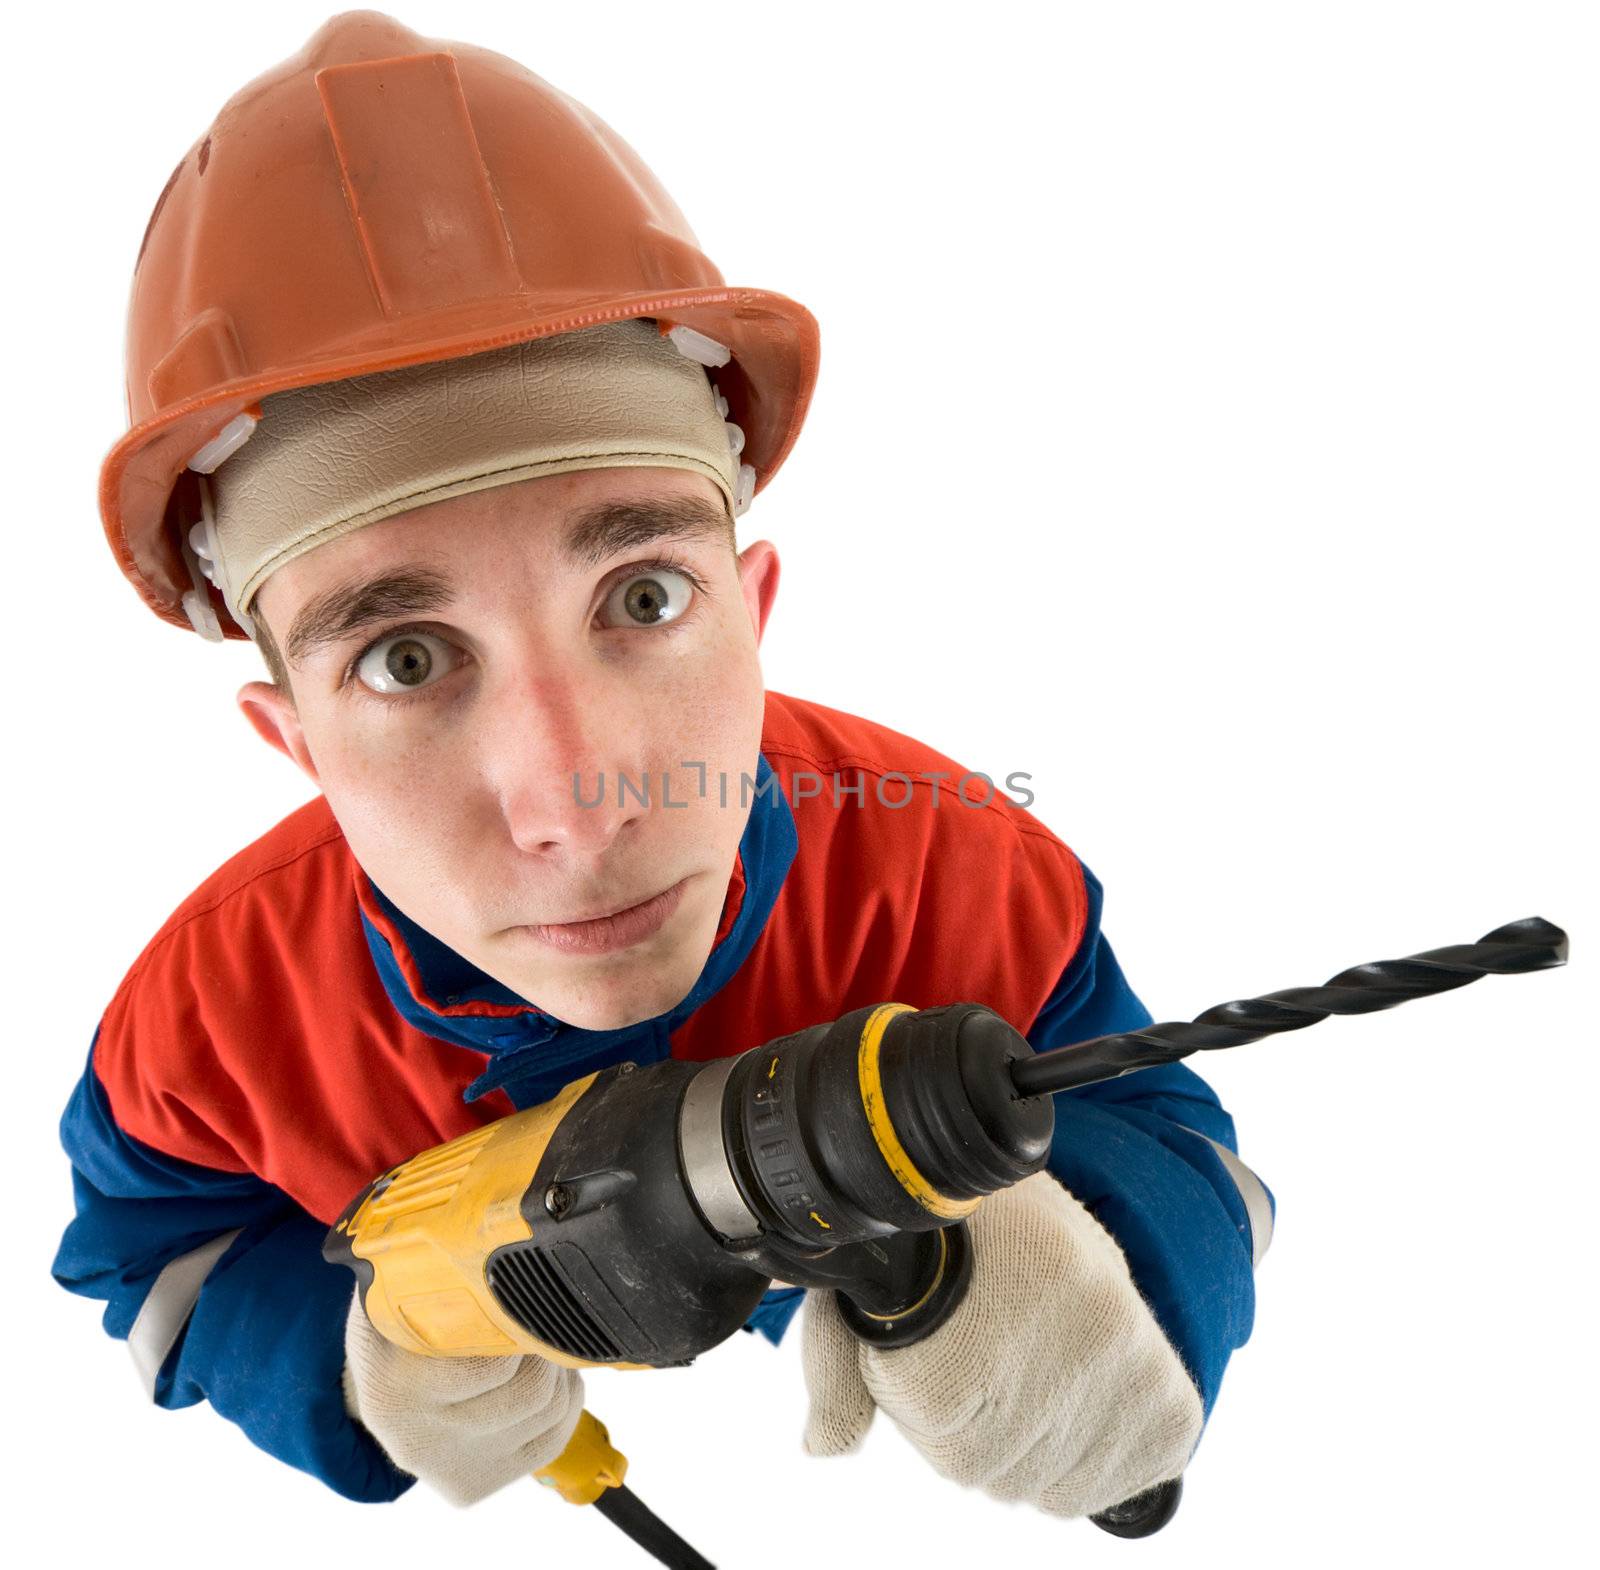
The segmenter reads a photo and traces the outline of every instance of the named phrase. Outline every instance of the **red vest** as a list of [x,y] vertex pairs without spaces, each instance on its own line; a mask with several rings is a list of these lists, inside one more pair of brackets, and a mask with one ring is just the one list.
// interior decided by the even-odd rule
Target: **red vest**
[[[93,1061],[119,1127],[158,1151],[225,1172],[251,1172],[284,1190],[315,1217],[330,1223],[354,1194],[385,1168],[513,1109],[503,1090],[463,1101],[489,1056],[408,1025],[384,987],[362,926],[362,912],[391,945],[414,999],[438,1016],[527,1011],[431,998],[396,926],[383,911],[323,798],[298,810],[215,872],[173,914],[133,966],[104,1016]],[[917,1006],[980,1001],[1026,1032],[1058,982],[1084,935],[1089,900],[1075,855],[1031,815],[974,775],[957,796],[962,767],[923,743],[853,715],[768,691],[761,748],[793,816],[798,846],[765,923],[735,974],[670,1034],[671,1055],[693,1061],[731,1054],[870,1003],[894,1000]],[[730,882],[716,944],[726,941],[749,883],[742,850]]]

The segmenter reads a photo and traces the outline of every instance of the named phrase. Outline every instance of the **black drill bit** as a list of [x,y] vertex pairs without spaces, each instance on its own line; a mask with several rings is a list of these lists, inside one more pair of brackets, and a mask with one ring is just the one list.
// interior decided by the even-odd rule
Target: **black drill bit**
[[1033,1097],[1098,1082],[1142,1068],[1176,1061],[1196,1051],[1234,1047],[1276,1033],[1302,1029],[1332,1015],[1363,1014],[1466,985],[1486,974],[1517,974],[1565,965],[1568,949],[1566,932],[1536,916],[1499,927],[1475,943],[1445,947],[1394,960],[1369,963],[1339,973],[1322,986],[1294,988],[1214,1006],[1189,1022],[1158,1023],[1138,1031],[1103,1036],[1022,1059],[1012,1065],[1012,1080],[1019,1097]]

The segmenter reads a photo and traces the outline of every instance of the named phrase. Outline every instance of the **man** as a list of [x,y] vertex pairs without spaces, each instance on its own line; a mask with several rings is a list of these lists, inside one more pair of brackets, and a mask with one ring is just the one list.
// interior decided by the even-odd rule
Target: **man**
[[[239,694],[246,716],[322,793],[208,878],[158,932],[109,1004],[63,1126],[79,1200],[55,1267],[65,1286],[102,1299],[160,1405],[208,1400],[263,1447],[357,1499],[393,1498],[419,1476],[459,1503],[478,1499],[560,1454],[582,1409],[582,1375],[539,1358],[421,1359],[381,1341],[319,1247],[328,1222],[377,1173],[614,1061],[722,1057],[871,1002],[987,1003],[1043,1049],[1149,1021],[1099,931],[1100,886],[1051,830],[952,760],[881,725],[762,689],[757,650],[779,583],[770,542],[737,549],[733,526],[793,446],[816,374],[816,324],[792,300],[724,286],[663,189],[604,123],[518,66],[482,50],[430,42],[371,12],[334,18],[294,57],[231,99],[158,200],[136,272],[129,336],[130,429],[102,473],[102,511],[123,568],[159,615],[212,637],[254,635],[273,675]],[[1177,1065],[1060,1097],[1050,1170],[985,1201],[973,1218],[975,1280],[957,1315],[924,1343],[887,1352],[856,1343],[827,1296],[807,1296],[803,1339],[812,1454],[853,1450],[879,1405],[944,1476],[1066,1516],[1098,1512],[1181,1472],[1253,1313],[1252,1268],[1270,1236],[1271,1198],[1235,1154],[1232,1123],[1199,1077]],[[776,1342],[805,1294],[776,1286],[750,1322]]]

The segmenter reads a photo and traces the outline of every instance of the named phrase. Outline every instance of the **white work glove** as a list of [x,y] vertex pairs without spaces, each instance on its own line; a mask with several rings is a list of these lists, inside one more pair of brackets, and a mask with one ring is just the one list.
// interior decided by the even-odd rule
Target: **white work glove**
[[974,1256],[969,1292],[949,1320],[922,1342],[893,1350],[868,1346],[847,1329],[830,1292],[807,1291],[802,1340],[803,1369],[810,1398],[803,1448],[814,1456],[844,1455],[859,1446],[879,1405],[940,1474],[954,1482],[1067,1518],[1098,1513],[1181,1473],[1202,1432],[1203,1408],[1197,1389],[1137,1290],[1119,1245],[1055,1177],[1044,1171],[985,1199],[968,1220]]
[[565,1449],[583,1411],[584,1395],[580,1373],[535,1355],[510,1356],[432,1357],[415,1353],[388,1342],[371,1324],[356,1293],[347,1319],[343,1384],[346,1410],[366,1427],[398,1468],[419,1478],[457,1505],[469,1505],[547,1465]]

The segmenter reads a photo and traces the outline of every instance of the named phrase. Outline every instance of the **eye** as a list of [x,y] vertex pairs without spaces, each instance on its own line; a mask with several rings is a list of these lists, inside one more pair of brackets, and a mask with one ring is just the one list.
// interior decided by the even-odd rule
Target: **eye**
[[656,625],[679,618],[690,605],[697,580],[685,571],[659,566],[625,577],[608,595],[605,604],[607,608],[613,607],[636,627]]
[[454,649],[442,639],[423,632],[412,631],[392,635],[373,644],[358,660],[355,673],[366,687],[383,694],[404,693],[425,687],[454,668]]

